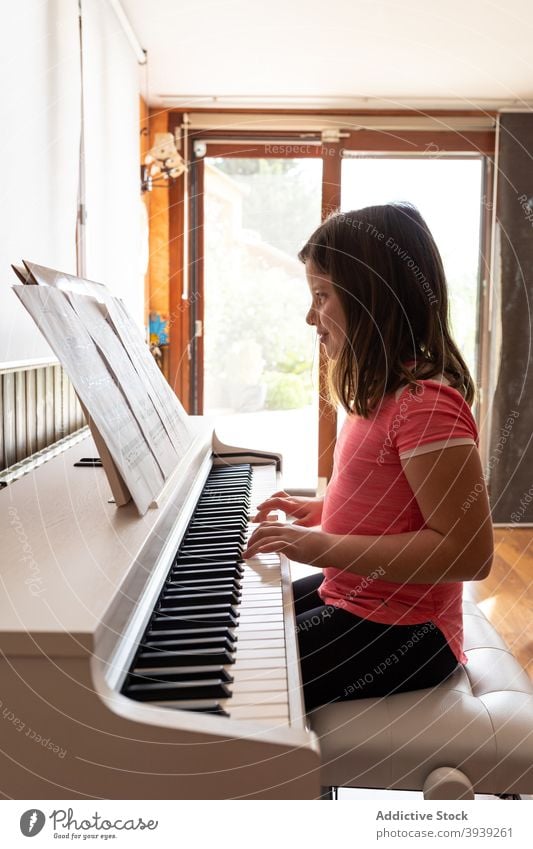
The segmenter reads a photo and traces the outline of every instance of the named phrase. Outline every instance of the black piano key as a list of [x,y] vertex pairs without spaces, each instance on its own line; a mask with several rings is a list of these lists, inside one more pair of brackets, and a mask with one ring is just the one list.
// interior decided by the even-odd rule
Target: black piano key
[[226,472],[221,473],[218,471],[218,467],[213,467],[210,473],[208,480],[231,480],[229,481],[242,479],[249,480],[250,478],[250,472],[249,468],[238,469],[234,467]]
[[190,649],[173,651],[141,650],[138,654],[135,660],[135,665],[138,669],[145,667],[184,666],[191,665],[195,666],[205,664],[220,664],[224,665],[234,663],[234,658],[232,653],[227,650],[221,649]]
[[178,556],[183,551],[187,549],[193,550],[200,549],[204,550],[207,552],[222,550],[220,551],[230,551],[235,549],[238,545],[240,541],[224,539],[219,541],[215,540],[206,539],[202,536],[196,537],[187,537],[178,550]]
[[241,526],[246,517],[247,509],[249,505],[242,502],[240,505],[230,504],[214,503],[214,499],[204,503],[199,502],[196,509],[191,518],[190,524],[199,524],[205,521],[210,522],[218,522],[218,526],[227,525],[229,529],[234,526],[237,527]]
[[[237,479],[242,476],[249,478],[250,464],[241,464],[238,466],[232,464],[231,468],[224,469],[224,467],[213,466],[209,477],[212,479],[225,479],[223,478]],[[222,471],[218,470],[222,469]]]
[[209,491],[231,492],[236,491],[249,492],[250,490],[251,478],[236,478],[233,480],[226,479],[220,477],[206,480],[206,485]]
[[242,592],[240,584],[236,580],[226,581],[219,581],[211,580],[200,583],[188,581],[182,581],[173,579],[166,582],[163,589],[163,593],[178,593],[195,594],[224,592],[235,593],[239,596]]
[[193,619],[200,614],[213,614],[222,616],[228,614],[236,618],[240,615],[235,607],[229,603],[213,604],[208,603],[202,604],[181,605],[177,599],[161,599],[155,609],[160,613],[164,613],[173,616],[185,616],[189,619]]
[[188,531],[184,541],[191,540],[197,541],[198,535],[197,531],[201,529],[206,533],[208,539],[210,534],[212,535],[216,533],[221,534],[221,542],[232,536],[238,536],[241,532],[245,531],[245,528],[226,528],[224,520],[215,525],[216,524],[207,525],[203,521],[202,517],[196,517],[195,523],[191,529],[191,534]]
[[218,483],[222,486],[233,481],[240,481],[241,485],[246,485],[251,479],[251,474],[249,470],[242,469],[231,473],[232,477],[227,476],[223,474],[213,474],[211,471],[206,482],[209,485],[213,485],[214,483]]
[[179,640],[182,637],[189,639],[208,637],[224,637],[231,644],[237,643],[237,636],[231,632],[229,628],[171,628],[161,629],[155,631],[147,630],[143,638],[149,642],[153,640],[166,639],[170,640],[175,639]]
[[243,509],[247,506],[246,502],[251,501],[251,493],[243,489],[242,493],[236,497],[234,496],[230,499],[222,497],[218,498],[212,494],[205,498],[201,498],[198,502],[192,518],[197,518],[198,513],[207,509],[213,509],[219,506],[225,510],[232,511],[236,517],[242,518],[243,513]]
[[240,579],[244,573],[244,568],[237,564],[232,566],[225,563],[223,564],[209,567],[201,566],[197,568],[182,568],[177,566],[173,566],[168,576],[173,580],[184,580],[190,578],[201,580],[206,579],[216,578],[216,580],[230,578]]
[[[230,506],[237,509],[241,506],[241,499],[245,499],[250,497],[251,492],[247,484],[240,484],[232,488],[230,484],[218,482],[215,486],[208,483],[209,489],[205,489],[198,502],[196,509],[200,509],[206,501],[212,501],[216,499],[220,502],[229,501]],[[219,484],[220,483],[220,488],[217,488]]]
[[250,499],[246,493],[242,493],[239,497],[226,498],[216,495],[211,495],[203,497],[199,501],[192,518],[197,518],[202,512],[210,510],[211,511],[216,510],[220,514],[231,514],[236,517],[240,518],[243,514],[243,509],[247,506],[246,502]]
[[[231,604],[238,605],[241,599],[242,593],[241,588],[236,588],[230,585],[223,586],[215,585],[204,587],[192,586],[178,587],[165,587],[161,597],[172,598],[179,600],[182,596],[186,594],[192,598],[198,598],[203,604],[205,600],[204,595],[211,600],[224,601],[230,601]],[[216,599],[217,595],[222,593],[230,595],[222,599]]]
[[216,545],[212,546],[208,546],[199,542],[195,545],[188,545],[180,549],[177,553],[173,567],[197,567],[208,566],[212,563],[216,565],[218,564],[223,565],[227,568],[241,561],[241,553],[247,542],[238,541],[226,546]]
[[237,495],[208,495],[200,501],[192,517],[192,521],[198,521],[207,516],[218,516],[220,521],[235,522],[239,522],[246,516],[246,512],[251,503],[251,498],[245,493],[240,493]]
[[247,481],[210,481],[208,478],[199,500],[200,505],[207,498],[213,497],[224,498],[233,498],[233,503],[238,506],[237,498],[244,497],[250,494],[250,488]]
[[169,602],[183,606],[187,605],[210,604],[222,604],[227,603],[235,605],[239,602],[240,593],[223,589],[212,589],[208,592],[195,591],[191,593],[187,589],[179,588],[172,589],[165,587],[159,602],[160,606],[165,606]]
[[171,628],[188,629],[197,629],[201,626],[207,626],[220,628],[237,626],[237,619],[228,612],[224,615],[216,613],[195,614],[194,618],[187,616],[164,615],[160,613],[152,617],[149,627],[156,630]]
[[223,552],[215,552],[208,554],[194,551],[196,552],[179,553],[174,568],[182,566],[201,566],[213,568],[228,568],[228,566],[237,564],[242,560],[240,552],[227,553]]
[[213,501],[205,504],[194,513],[191,523],[194,527],[201,525],[208,526],[212,528],[220,528],[227,525],[229,530],[236,530],[238,531],[243,529],[243,520],[248,518],[249,506],[244,503],[238,510],[231,506],[218,504]]
[[219,514],[229,516],[231,514],[235,517],[241,517],[246,509],[250,506],[251,500],[250,496],[240,491],[238,494],[230,494],[222,495],[214,494],[203,497],[194,514],[194,518],[198,518],[206,510],[215,509]]
[[236,570],[240,570],[240,575],[244,574],[244,563],[240,552],[225,556],[224,554],[216,556],[215,555],[207,556],[197,553],[184,555],[177,558],[173,565],[170,577],[174,578],[177,577],[177,570],[194,568],[199,570],[203,568],[216,569],[225,569],[232,568]]
[[198,568],[182,567],[178,565],[173,565],[167,576],[167,582],[190,583],[194,585],[203,583],[207,584],[234,583],[238,584],[242,579],[244,570],[242,566],[228,565],[223,568],[207,569],[202,566]]
[[227,589],[229,590],[240,591],[240,582],[235,578],[225,578],[221,579],[209,578],[200,579],[196,578],[171,578],[166,581],[165,585],[165,589],[182,588],[186,589],[191,592],[198,590],[201,591],[206,590]]
[[237,498],[245,497],[250,494],[250,488],[247,481],[210,481],[208,478],[201,496],[200,497],[200,504],[207,498],[213,497],[224,498],[232,498],[234,504],[238,505]]
[[190,580],[209,580],[209,582],[217,583],[232,579],[238,582],[242,581],[245,571],[244,564],[240,565],[231,565],[227,568],[216,566],[214,569],[210,568],[203,568],[203,565],[195,569],[191,569],[187,566],[182,568],[178,566],[173,567],[168,576],[167,580],[180,582]]
[[196,557],[198,562],[198,566],[202,565],[202,560],[207,557],[213,563],[224,562],[227,567],[229,558],[234,562],[239,561],[242,550],[246,543],[247,533],[243,539],[235,540],[230,543],[220,543],[207,541],[201,536],[198,537],[198,541],[191,544],[183,545],[178,551],[175,558],[175,562],[179,565],[184,557]]
[[229,520],[221,521],[220,518],[216,517],[207,517],[197,518],[191,521],[187,532],[191,532],[195,533],[204,530],[208,531],[210,530],[215,531],[222,528],[226,530],[238,533],[246,533],[248,525],[248,521],[244,518],[237,520]]
[[237,484],[237,483],[242,486],[247,486],[251,480],[251,476],[250,472],[243,469],[241,472],[236,472],[230,476],[229,475],[217,474],[213,475],[210,473],[207,479],[206,483],[208,486],[219,485],[222,487]]
[[234,644],[223,637],[200,637],[196,636],[193,638],[172,638],[168,637],[164,639],[145,639],[140,645],[141,650],[175,651],[194,649],[223,649],[232,652],[235,650]]
[[211,665],[213,666],[190,667],[163,669],[159,668],[151,670],[147,668],[137,672],[135,667],[128,675],[124,689],[130,684],[144,683],[149,682],[182,681],[187,682],[206,679],[217,680],[227,684],[233,683],[233,678],[223,666]]
[[245,525],[227,528],[220,524],[206,522],[202,521],[194,524],[187,532],[187,539],[196,540],[204,538],[209,540],[216,535],[220,538],[222,538],[220,533],[221,527],[228,532],[223,539],[232,539],[238,542],[248,535],[248,523]]
[[193,682],[169,682],[138,684],[133,684],[128,687],[125,693],[128,697],[142,701],[156,701],[167,700],[217,698],[227,698],[232,694],[227,686],[219,680],[205,680]]
[[[170,708],[195,712],[213,714],[228,717],[229,715],[218,702],[206,700],[173,700],[166,703],[162,702],[162,706]],[[156,701],[154,704],[158,704]]]
[[188,544],[181,547],[178,553],[178,561],[183,562],[184,558],[191,557],[203,558],[208,557],[215,559],[225,560],[235,558],[237,560],[242,546],[236,543],[215,545],[208,545],[201,540],[196,544]]
[[227,526],[230,529],[239,531],[247,529],[248,523],[248,519],[246,515],[242,513],[233,517],[229,516],[221,516],[215,512],[207,512],[202,515],[197,515],[191,522],[193,527],[218,528]]
[[240,546],[246,538],[247,534],[245,529],[239,532],[225,533],[215,529],[208,531],[204,528],[198,529],[189,530],[187,539],[189,543],[208,545],[230,544],[233,546]]

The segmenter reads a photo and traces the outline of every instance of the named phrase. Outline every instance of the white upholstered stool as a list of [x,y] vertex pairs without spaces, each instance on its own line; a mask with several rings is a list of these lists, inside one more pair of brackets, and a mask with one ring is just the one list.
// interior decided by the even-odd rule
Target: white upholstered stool
[[309,717],[313,729],[319,737],[322,756],[321,783],[325,788],[334,787],[374,788],[423,791],[426,799],[473,799],[475,794],[533,794],[533,687],[526,673],[475,603],[464,601],[465,651],[469,664],[460,667],[443,683],[433,688],[370,699],[340,702],[318,708]]

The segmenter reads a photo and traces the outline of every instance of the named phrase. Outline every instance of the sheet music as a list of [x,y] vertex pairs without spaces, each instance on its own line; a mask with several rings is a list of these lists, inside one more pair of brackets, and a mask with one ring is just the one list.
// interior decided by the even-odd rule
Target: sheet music
[[141,429],[148,445],[155,457],[166,479],[177,466],[179,458],[155,406],[125,350],[105,316],[107,309],[105,304],[99,304],[94,298],[67,292],[65,294],[104,358],[108,368],[113,375]]
[[172,391],[148,350],[136,326],[129,315],[123,303],[119,299],[113,298],[106,303],[110,319],[144,384],[147,391],[159,410],[168,433],[180,456],[183,456],[192,438],[186,413],[176,396]]
[[124,395],[115,383],[107,366],[89,333],[62,291],[52,286],[39,286],[17,285],[12,288],[25,307],[32,316],[65,369],[81,401],[85,406],[104,440],[140,514],[144,514],[163,486],[164,476]]
[[24,266],[37,284],[51,286],[65,292],[95,296],[99,301],[103,301],[112,296],[105,285],[92,281],[81,278],[27,261],[23,260]]
[[108,317],[147,393],[155,407],[169,437],[179,457],[183,457],[193,437],[189,426],[187,414],[168,384],[154,360],[138,328],[131,318],[123,302],[119,299],[114,297],[104,285],[41,266],[24,260],[25,266],[39,284],[58,288],[68,294],[92,295],[107,307]]

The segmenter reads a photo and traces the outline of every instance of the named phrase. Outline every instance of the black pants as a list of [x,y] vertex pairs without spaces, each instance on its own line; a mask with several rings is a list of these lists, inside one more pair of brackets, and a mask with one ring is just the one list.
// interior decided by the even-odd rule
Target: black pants
[[320,573],[294,582],[293,586],[305,704],[308,712],[323,704],[335,701],[384,696],[393,693],[431,687],[443,681],[457,666],[457,661],[440,630],[431,621],[414,625],[390,625],[373,622],[331,605],[324,605],[317,592],[324,576]]

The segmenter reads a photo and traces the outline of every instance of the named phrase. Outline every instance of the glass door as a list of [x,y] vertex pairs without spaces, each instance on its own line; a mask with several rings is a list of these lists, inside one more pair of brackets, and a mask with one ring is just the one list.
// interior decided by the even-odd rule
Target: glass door
[[417,206],[432,232],[442,257],[449,286],[450,300],[450,315],[453,335],[475,380],[479,378],[478,334],[481,219],[481,202],[483,178],[483,158],[479,156],[462,157],[439,155],[439,157],[376,156],[345,154],[342,164],[341,193],[342,210],[348,210],[395,201],[408,201]]
[[322,162],[320,158],[234,157],[208,156],[204,160],[203,186],[204,272],[203,301],[203,413],[215,418],[219,438],[233,444],[280,452],[284,458],[283,486],[314,489],[317,484],[318,410],[316,334],[304,323],[310,300],[303,267],[296,257],[299,249],[321,220]]

